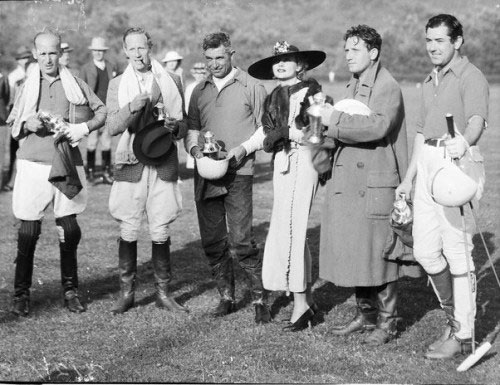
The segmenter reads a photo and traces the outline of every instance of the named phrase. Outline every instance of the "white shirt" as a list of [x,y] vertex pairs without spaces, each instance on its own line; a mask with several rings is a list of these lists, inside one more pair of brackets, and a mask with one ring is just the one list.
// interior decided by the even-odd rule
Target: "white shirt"
[[99,61],[93,60],[94,63],[96,67],[100,69],[100,70],[104,70],[106,66],[104,59],[103,61]]
[[212,77],[213,81],[219,92],[232,78],[234,78],[236,72],[236,68],[233,67],[232,71],[227,75],[224,78],[220,78]]

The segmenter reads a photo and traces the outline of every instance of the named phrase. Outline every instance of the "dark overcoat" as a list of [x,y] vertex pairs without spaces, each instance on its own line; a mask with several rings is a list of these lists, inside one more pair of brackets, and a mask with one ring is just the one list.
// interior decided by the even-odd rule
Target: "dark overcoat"
[[340,286],[376,286],[396,280],[401,273],[398,264],[384,259],[383,250],[390,231],[389,218],[395,197],[394,192],[406,172],[408,164],[407,136],[402,92],[398,84],[389,72],[378,62],[368,70],[367,75],[361,82],[354,76],[347,85],[346,98],[352,98],[367,104],[372,112],[369,116],[355,115],[335,111],[332,115],[328,132],[328,136],[337,140],[338,147],[334,155],[332,177],[327,183],[327,188],[322,215],[320,250],[320,277]]

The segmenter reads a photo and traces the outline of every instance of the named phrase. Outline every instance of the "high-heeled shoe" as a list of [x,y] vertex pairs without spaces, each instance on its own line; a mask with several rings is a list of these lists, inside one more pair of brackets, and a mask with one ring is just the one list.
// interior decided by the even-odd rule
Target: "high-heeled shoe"
[[303,330],[307,328],[308,328],[311,323],[311,321],[315,314],[314,310],[310,307],[294,322],[288,325],[283,327],[282,330],[288,332],[295,332]]

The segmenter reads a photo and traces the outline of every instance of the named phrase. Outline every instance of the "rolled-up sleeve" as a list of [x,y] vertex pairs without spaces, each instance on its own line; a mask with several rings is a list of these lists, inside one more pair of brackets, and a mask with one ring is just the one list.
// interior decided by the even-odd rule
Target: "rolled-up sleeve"
[[184,140],[185,149],[189,154],[193,147],[198,145],[199,132],[201,131],[200,113],[198,105],[198,101],[201,91],[200,87],[197,86],[193,91],[189,104],[188,114],[187,121],[187,127],[188,129],[187,134]]

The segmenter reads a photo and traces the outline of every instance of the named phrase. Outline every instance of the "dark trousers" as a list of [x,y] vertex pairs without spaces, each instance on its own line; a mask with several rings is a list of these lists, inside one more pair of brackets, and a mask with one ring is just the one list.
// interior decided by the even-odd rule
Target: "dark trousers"
[[204,199],[196,202],[202,245],[211,268],[230,258],[229,247],[233,249],[243,270],[254,273],[260,273],[262,265],[262,257],[253,239],[252,232],[253,205],[252,201],[253,185],[253,176],[234,175],[227,178],[224,185],[227,190],[227,194],[208,199]]

